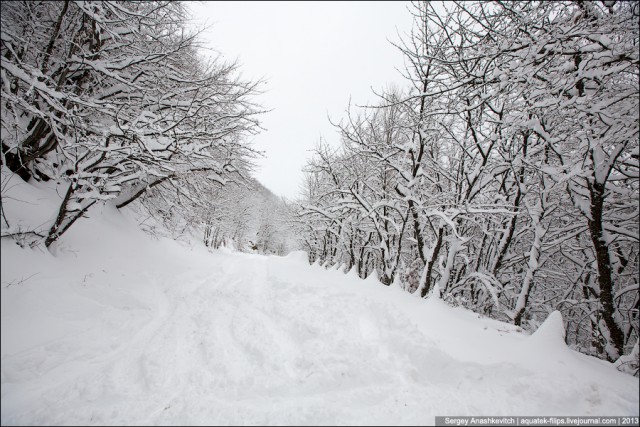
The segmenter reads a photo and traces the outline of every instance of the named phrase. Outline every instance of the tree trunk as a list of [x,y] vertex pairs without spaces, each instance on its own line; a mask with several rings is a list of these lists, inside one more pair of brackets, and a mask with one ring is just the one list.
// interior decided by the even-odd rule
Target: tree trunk
[[422,282],[420,286],[421,290],[421,296],[422,298],[426,297],[430,289],[431,285],[431,277],[434,265],[437,259],[442,244],[443,238],[443,229],[444,228],[440,227],[438,233],[438,237],[434,247],[433,251],[429,260],[427,264],[425,264],[425,273],[421,281]]
[[614,316],[615,310],[613,295],[612,269],[607,244],[603,237],[603,210],[605,186],[601,183],[595,182],[589,185],[589,189],[591,198],[590,215],[588,222],[590,234],[596,257],[598,275],[597,280],[600,292],[599,296],[602,319],[600,323],[600,328],[607,341],[607,345],[605,349],[607,357],[610,361],[615,361],[623,354],[624,342],[624,335]]

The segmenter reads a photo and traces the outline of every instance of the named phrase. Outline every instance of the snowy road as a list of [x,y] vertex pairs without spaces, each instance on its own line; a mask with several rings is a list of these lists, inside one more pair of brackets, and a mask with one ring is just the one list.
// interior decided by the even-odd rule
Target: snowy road
[[[607,363],[567,350],[552,323],[530,338],[508,325],[485,319],[465,310],[449,308],[438,300],[423,301],[402,291],[315,266],[308,266],[297,252],[286,258],[186,249],[172,242],[149,242],[136,233],[130,245],[121,245],[126,231],[116,231],[116,223],[99,244],[101,252],[91,256],[63,252],[56,258],[3,241],[2,334],[2,424],[294,424],[432,424],[434,415],[621,415],[638,414],[638,379],[614,371]],[[38,265],[38,275],[19,283],[27,265]]]

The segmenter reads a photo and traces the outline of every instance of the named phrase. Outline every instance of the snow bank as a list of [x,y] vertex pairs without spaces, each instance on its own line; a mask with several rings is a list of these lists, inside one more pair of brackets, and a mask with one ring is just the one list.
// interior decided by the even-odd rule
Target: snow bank
[[309,265],[309,258],[307,253],[303,251],[293,251],[284,257],[287,259],[293,262],[297,262]]
[[561,313],[557,310],[552,312],[539,328],[534,333],[529,340],[532,343],[538,346],[543,346],[552,351],[566,347],[565,340],[566,333]]

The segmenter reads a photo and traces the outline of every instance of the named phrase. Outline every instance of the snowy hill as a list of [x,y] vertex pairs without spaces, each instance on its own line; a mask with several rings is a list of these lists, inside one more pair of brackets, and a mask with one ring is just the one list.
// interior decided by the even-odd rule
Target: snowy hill
[[[487,319],[460,308],[451,308],[438,299],[423,300],[398,289],[306,263],[306,255],[295,252],[286,257],[250,255],[221,250],[211,252],[201,246],[189,247],[167,239],[155,240],[144,234],[127,214],[109,206],[90,211],[90,218],[81,220],[60,240],[55,256],[41,249],[20,248],[13,239],[2,238],[2,316],[1,425],[26,424],[432,424],[436,415],[638,415],[638,379],[615,370],[610,363],[569,350],[564,344],[562,320],[555,312],[535,334],[529,337],[514,326]],[[15,219],[21,209],[26,212],[23,227],[42,221],[51,192],[17,181],[23,204],[38,203],[42,209],[27,209],[11,199],[4,206]]]

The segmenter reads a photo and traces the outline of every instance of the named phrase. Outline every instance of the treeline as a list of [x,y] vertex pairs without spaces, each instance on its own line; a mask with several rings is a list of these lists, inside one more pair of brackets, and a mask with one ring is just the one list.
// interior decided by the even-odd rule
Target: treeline
[[208,184],[201,189],[198,181],[181,178],[168,180],[164,185],[153,188],[146,192],[133,207],[139,215],[141,225],[145,231],[158,235],[165,235],[177,240],[184,239],[188,241],[194,236],[201,238],[205,246],[215,249],[223,247],[232,248],[240,251],[266,254],[285,255],[299,247],[298,238],[292,225],[295,214],[295,208],[291,203],[275,195],[255,179],[250,177],[242,181],[219,184]]
[[639,18],[637,2],[523,2],[422,2],[413,4],[415,24],[411,33],[396,46],[404,52],[406,86],[381,93],[379,104],[358,110],[351,108],[337,126],[342,142],[337,150],[321,144],[306,169],[306,190],[298,211],[310,260],[356,270],[361,278],[375,273],[383,284],[395,283],[423,297],[435,291],[448,301],[533,331],[554,309],[563,312],[569,345],[580,351],[613,361],[633,351],[635,360],[625,366],[637,375],[639,211],[638,148],[639,87]]
[[[198,33],[187,29],[188,18],[184,3],[168,1],[64,1],[51,2],[1,2],[1,100],[2,165],[23,178],[57,184],[62,197],[59,208],[46,228],[29,231],[33,244],[42,243],[49,247],[96,203],[108,201],[121,208],[145,195],[149,206],[162,202],[166,210],[183,210],[181,216],[194,220],[195,211],[187,212],[190,207],[206,210],[207,204],[198,201],[226,184],[246,185],[252,160],[256,154],[246,142],[246,137],[260,130],[258,116],[263,110],[253,102],[259,82],[244,81],[238,75],[236,64],[206,58],[199,53]],[[13,232],[9,219],[3,215],[9,235]],[[161,209],[154,212],[161,219],[166,213]],[[158,200],[150,201],[150,190]]]

